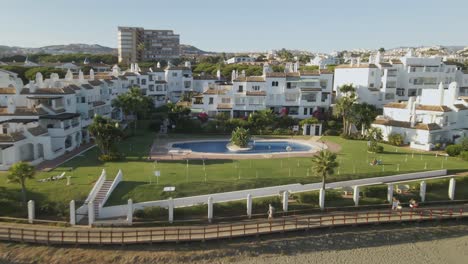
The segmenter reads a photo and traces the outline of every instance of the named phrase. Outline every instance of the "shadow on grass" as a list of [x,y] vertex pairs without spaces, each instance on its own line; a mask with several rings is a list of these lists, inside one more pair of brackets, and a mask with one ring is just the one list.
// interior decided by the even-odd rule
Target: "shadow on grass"
[[[0,187],[0,216],[25,217],[27,217],[27,205],[22,203],[22,196],[20,188],[12,188]],[[27,191],[27,200],[34,200],[37,207],[46,202],[46,197],[41,193],[31,191]]]

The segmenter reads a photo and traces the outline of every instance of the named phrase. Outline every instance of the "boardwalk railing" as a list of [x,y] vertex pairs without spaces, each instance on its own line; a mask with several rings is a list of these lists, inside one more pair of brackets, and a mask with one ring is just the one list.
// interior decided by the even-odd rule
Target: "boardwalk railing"
[[378,210],[355,212],[322,214],[322,215],[287,217],[268,220],[249,221],[227,224],[183,227],[135,228],[92,228],[88,229],[68,228],[50,228],[38,226],[25,227],[11,226],[0,226],[0,240],[47,244],[74,244],[78,245],[101,244],[125,244],[171,242],[188,241],[200,241],[247,236],[255,236],[272,233],[338,226],[411,221],[419,221],[449,219],[468,217],[468,206],[465,205],[448,209],[436,208],[429,208],[414,210],[393,211],[389,210]]

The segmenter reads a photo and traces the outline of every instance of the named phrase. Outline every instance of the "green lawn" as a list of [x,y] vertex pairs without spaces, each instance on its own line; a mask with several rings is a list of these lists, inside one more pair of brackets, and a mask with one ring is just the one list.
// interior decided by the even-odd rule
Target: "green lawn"
[[[49,172],[41,172],[36,175],[37,179],[48,177],[66,171],[68,175],[72,174],[72,186],[66,186],[66,180],[54,182],[39,183],[34,180],[27,183],[29,198],[34,199],[39,207],[47,201],[66,204],[71,200],[83,201],[104,168],[107,170],[109,180],[113,178],[119,169],[123,169],[124,181],[116,189],[107,204],[112,205],[126,203],[127,199],[131,198],[136,202],[155,200],[170,197],[179,197],[293,183],[307,183],[321,181],[318,177],[306,175],[311,163],[309,158],[291,158],[252,160],[206,160],[204,166],[202,161],[189,161],[188,168],[185,161],[162,161],[157,164],[146,159],[149,148],[153,141],[155,134],[141,129],[137,135],[127,139],[119,145],[120,150],[128,156],[124,162],[108,162],[104,163],[97,160],[98,150],[95,148]],[[338,156],[340,168],[328,181],[335,181],[395,174],[399,165],[399,173],[420,171],[437,169],[446,168],[453,172],[464,171],[468,170],[468,163],[456,158],[436,157],[432,154],[416,152],[412,156],[413,150],[385,145],[385,153],[376,155],[367,153],[365,141],[355,141],[345,140],[339,137],[326,137],[322,139],[341,145],[342,149]],[[19,186],[7,183],[5,174],[0,174],[0,207],[12,200],[19,200]],[[370,166],[369,162],[375,157],[383,161],[383,166]],[[175,186],[177,191],[169,194],[162,191],[163,186]],[[154,170],[162,171],[159,184],[155,184]],[[198,138],[207,136],[177,135],[170,135],[174,138]],[[0,210],[0,214],[14,214],[18,212],[14,209],[8,210]]]

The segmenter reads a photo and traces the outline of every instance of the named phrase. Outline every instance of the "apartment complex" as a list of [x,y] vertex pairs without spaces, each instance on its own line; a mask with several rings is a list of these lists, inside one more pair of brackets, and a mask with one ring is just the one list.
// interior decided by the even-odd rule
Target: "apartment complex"
[[351,64],[341,65],[337,66],[335,70],[334,89],[337,93],[337,97],[340,97],[339,87],[345,84],[353,84],[357,90],[358,98],[360,102],[366,102],[381,108],[386,104],[391,102],[398,101],[407,100],[411,97],[421,95],[423,90],[428,89],[438,89],[438,84],[442,82],[446,89],[451,82],[456,81],[460,83],[460,72],[454,63],[442,61],[442,57],[414,57],[410,51],[407,55],[398,59],[393,59],[383,62],[382,55],[379,51],[376,56],[371,56],[368,63],[362,63],[357,59],[352,59]]
[[468,96],[461,96],[459,93],[460,89],[456,82],[450,83],[448,89],[444,89],[445,84],[441,82],[437,89],[424,89],[419,97],[410,97],[408,101],[389,103],[384,106],[383,111],[383,115],[378,117],[372,125],[381,129],[383,133],[384,139],[388,139],[389,135],[393,133],[397,133],[403,136],[405,143],[409,143],[411,148],[426,150],[432,150],[437,143],[443,144],[456,142],[462,138],[468,137]]
[[129,64],[141,61],[148,61],[167,60],[179,58],[180,54],[180,40],[179,35],[175,34],[172,30],[150,30],[138,27],[118,27],[118,57],[119,63],[125,63]]
[[331,96],[333,84],[333,73],[328,71],[302,72],[298,71],[297,65],[289,64],[286,68],[285,72],[272,72],[268,65],[264,65],[262,76],[246,76],[245,73],[232,72],[232,83],[219,83],[210,84],[205,91],[194,98],[192,104],[192,109],[202,112],[206,112],[209,116],[213,116],[221,112],[226,112],[232,117],[246,117],[252,112],[265,109],[272,109],[276,114],[288,115],[298,118],[305,118],[313,116],[318,116],[328,109],[331,104]]

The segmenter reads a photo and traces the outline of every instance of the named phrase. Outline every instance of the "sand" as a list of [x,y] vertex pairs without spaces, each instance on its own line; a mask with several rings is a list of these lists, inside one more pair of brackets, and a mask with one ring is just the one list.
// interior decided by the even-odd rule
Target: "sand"
[[257,263],[261,264],[288,263],[374,263],[382,264],[394,263],[422,263],[426,264],[437,263],[468,263],[468,221],[458,222],[453,221],[440,223],[401,224],[360,227],[353,227],[317,230],[312,231],[272,235],[255,238],[214,241],[203,243],[194,243],[139,245],[122,247],[92,247],[86,248],[64,247],[52,247],[16,244],[12,243],[0,243],[0,263],[156,263]]

